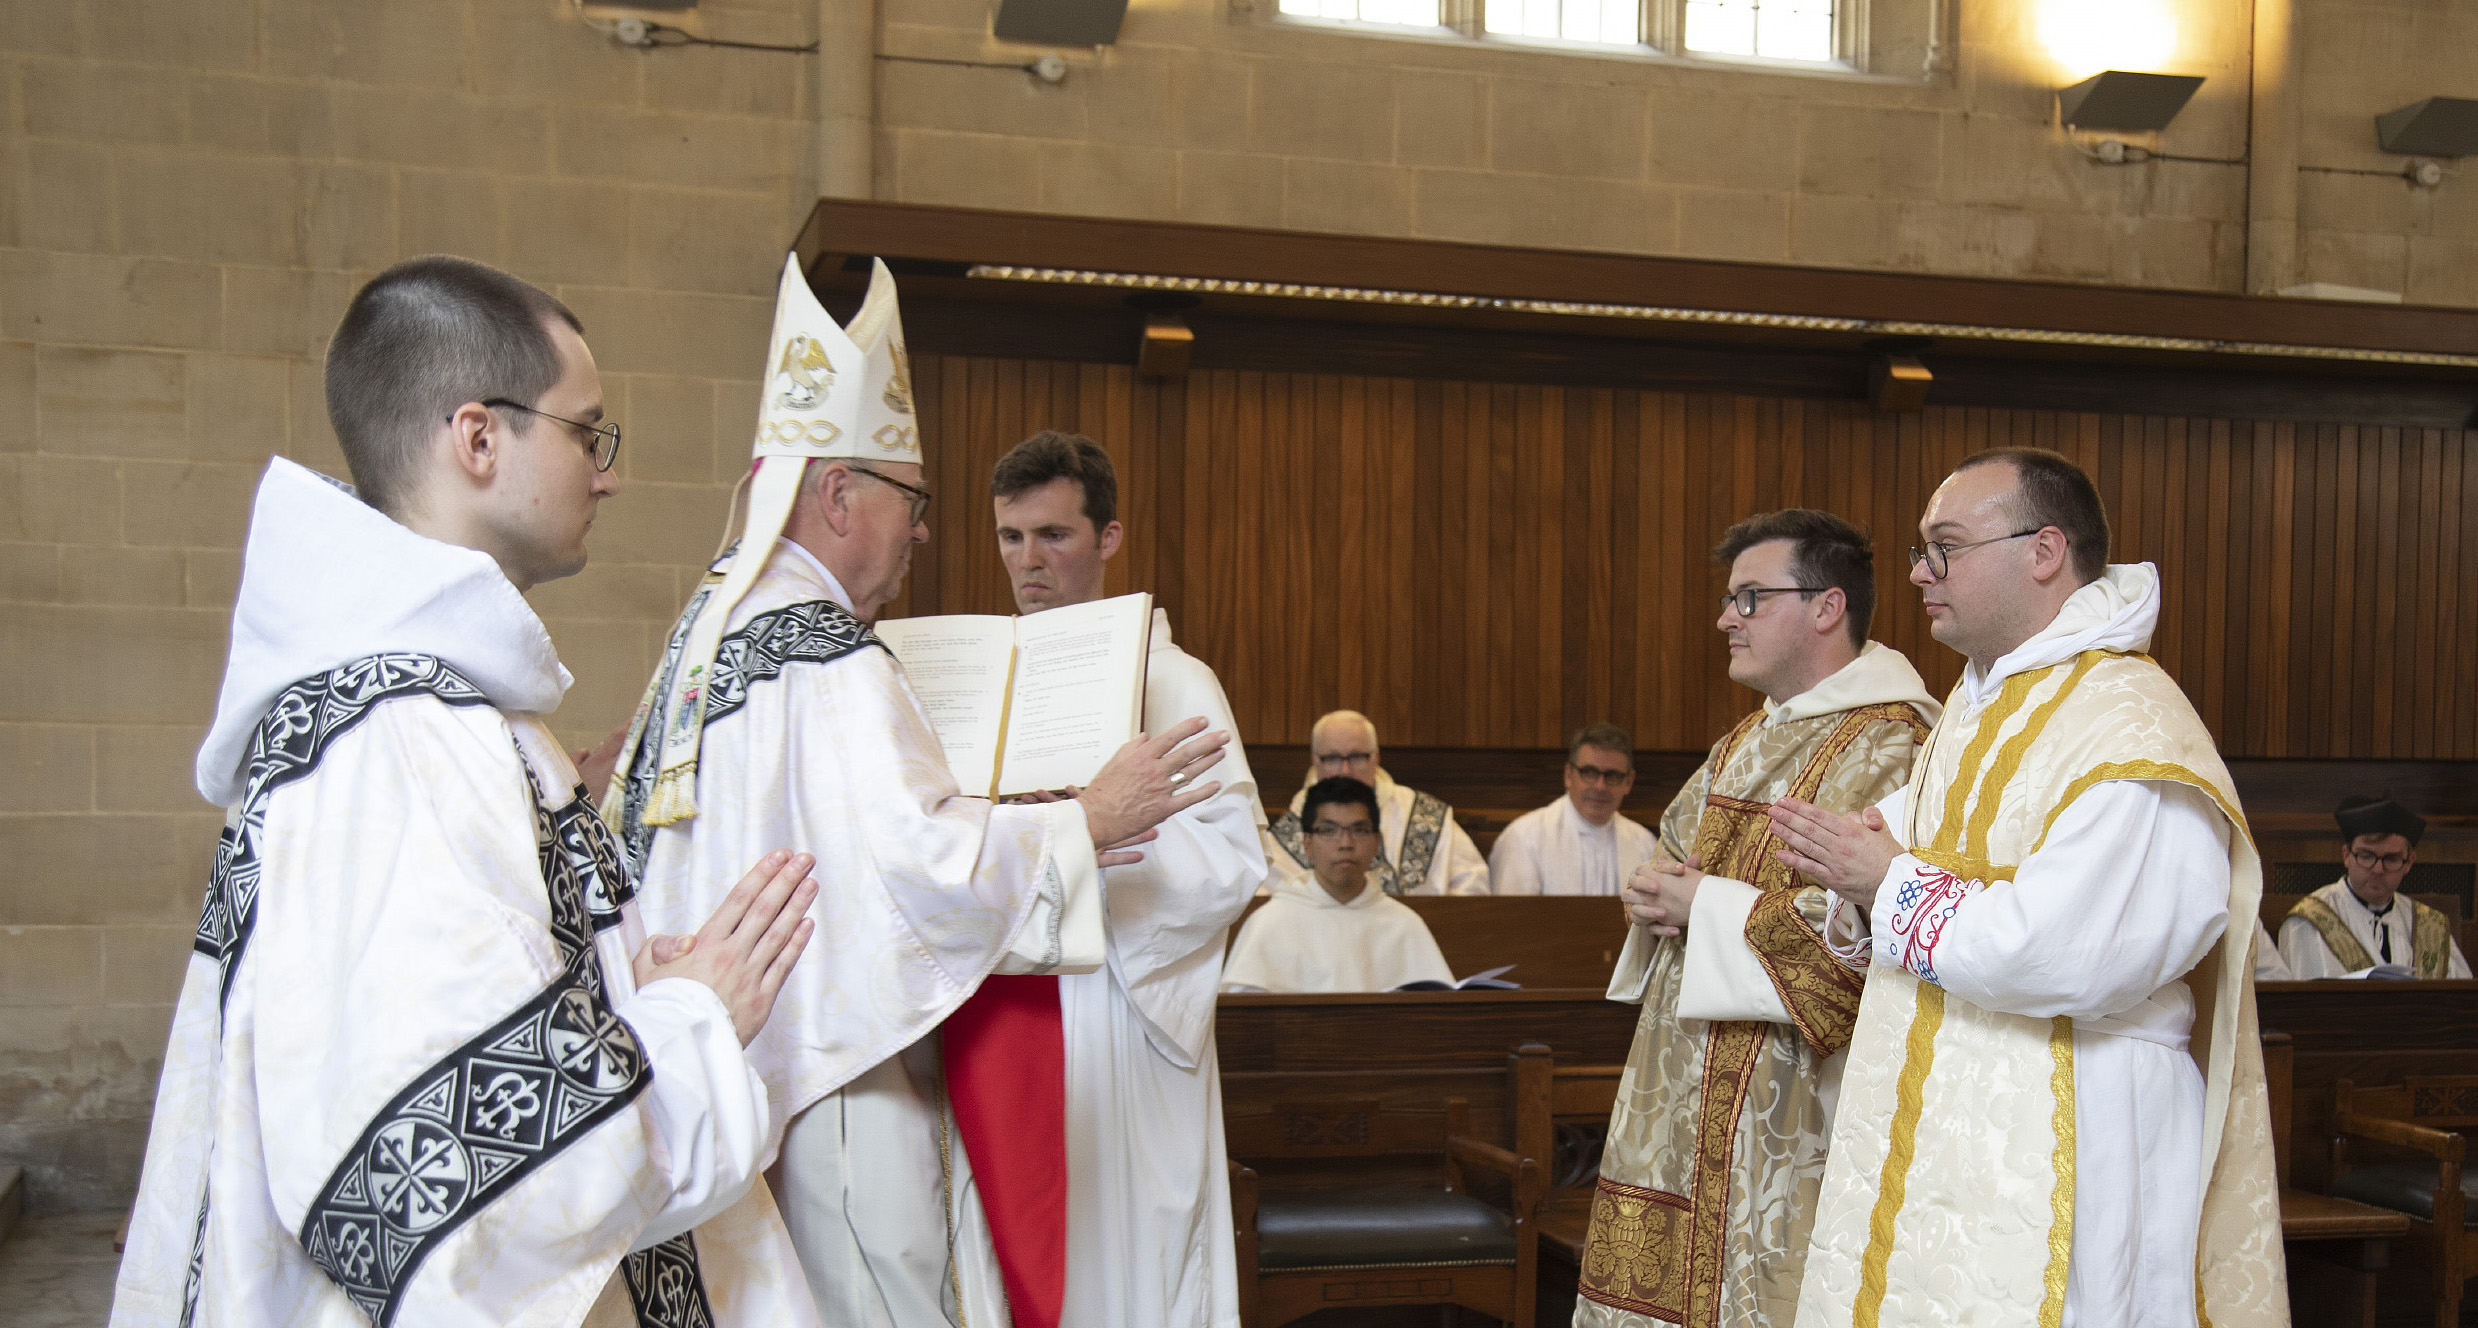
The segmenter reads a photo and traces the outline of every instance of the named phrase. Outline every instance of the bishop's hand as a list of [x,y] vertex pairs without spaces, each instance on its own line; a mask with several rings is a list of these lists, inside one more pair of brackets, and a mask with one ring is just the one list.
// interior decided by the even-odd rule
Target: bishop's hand
[[1219,761],[1230,739],[1226,731],[1207,732],[1204,718],[1192,718],[1156,734],[1138,736],[1115,753],[1090,782],[1075,791],[1076,800],[1082,805],[1093,844],[1105,850],[1150,838],[1149,831],[1169,817],[1212,796],[1222,788],[1218,781],[1199,782],[1199,777]]
[[682,977],[708,985],[730,1011],[739,1040],[745,1046],[766,1023],[782,985],[814,930],[815,922],[805,916],[819,886],[807,876],[816,859],[779,850],[764,857],[742,878],[699,932],[691,936],[651,936],[632,964],[639,987],[664,978]]
[[1665,849],[1656,852],[1655,858],[1639,867],[1621,891],[1630,923],[1646,927],[1657,936],[1680,936],[1690,916],[1694,894],[1704,876],[1700,855],[1692,855],[1682,864],[1670,858]]
[[1775,856],[1819,885],[1861,908],[1871,908],[1878,889],[1902,848],[1887,830],[1881,814],[1871,806],[1855,817],[1841,815],[1804,801],[1785,797],[1774,803],[1769,813],[1776,833],[1785,846]]

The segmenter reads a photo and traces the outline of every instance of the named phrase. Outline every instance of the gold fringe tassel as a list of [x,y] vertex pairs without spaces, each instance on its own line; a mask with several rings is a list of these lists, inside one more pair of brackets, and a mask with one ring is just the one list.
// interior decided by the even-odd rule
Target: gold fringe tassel
[[694,817],[697,813],[695,794],[697,762],[692,760],[678,767],[661,771],[649,796],[642,819],[649,826],[665,826]]

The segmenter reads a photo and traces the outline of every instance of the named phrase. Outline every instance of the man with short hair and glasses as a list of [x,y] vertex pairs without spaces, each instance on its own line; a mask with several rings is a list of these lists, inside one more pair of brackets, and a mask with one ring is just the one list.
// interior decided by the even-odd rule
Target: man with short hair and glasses
[[2279,952],[2294,979],[2361,978],[2380,965],[2397,965],[2417,979],[2469,978],[2472,972],[2443,913],[2398,893],[2416,858],[2416,848],[2425,828],[2424,820],[2387,796],[2345,798],[2335,813],[2344,843],[2344,876],[2299,900],[2285,919],[2279,934]]
[[1277,877],[1269,900],[1243,923],[1223,971],[1223,990],[1295,993],[1385,991],[1417,980],[1454,981],[1450,968],[1418,913],[1381,890],[1373,877],[1380,839],[1377,791],[1360,779],[1340,776],[1319,780],[1303,791],[1299,806],[1310,869],[1307,875]]
[[1301,834],[1304,821],[1300,806],[1306,787],[1326,778],[1345,777],[1367,783],[1379,798],[1381,840],[1370,872],[1380,891],[1390,895],[1484,895],[1490,893],[1489,866],[1468,833],[1455,820],[1451,806],[1433,795],[1398,783],[1383,769],[1376,726],[1366,715],[1352,710],[1337,710],[1320,717],[1310,728],[1311,761],[1300,796],[1267,827],[1268,888],[1282,875],[1304,880],[1311,869],[1309,855]]
[[1866,638],[1874,603],[1874,559],[1867,536],[1831,513],[1794,509],[1753,516],[1729,528],[1712,557],[1727,570],[1715,625],[1727,644],[1729,677],[1759,694],[1762,704],[1724,734],[1660,818],[1658,844],[1621,890],[1632,925],[1608,995],[1643,1007],[1610,1123],[1587,1239],[1577,1328],[1646,1328],[1665,1321],[1752,1328],[1787,1323],[1798,1288],[1823,1152],[1828,1089],[1857,1011],[1860,976],[1828,951],[1819,929],[1826,916],[1825,894],[1779,859],[1766,808],[1790,795],[1856,811],[1899,787],[1938,708],[1904,655]]
[[1570,740],[1563,770],[1564,795],[1553,803],[1524,814],[1507,826],[1491,849],[1489,869],[1493,892],[1499,895],[1616,895],[1630,872],[1653,857],[1656,845],[1653,832],[1618,812],[1635,779],[1631,736],[1613,724],[1597,723],[1578,730]]

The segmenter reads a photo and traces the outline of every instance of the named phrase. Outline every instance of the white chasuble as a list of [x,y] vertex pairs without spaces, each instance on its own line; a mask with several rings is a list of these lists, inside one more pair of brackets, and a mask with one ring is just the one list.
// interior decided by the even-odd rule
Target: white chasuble
[[605,805],[641,878],[648,923],[660,932],[691,932],[762,852],[785,847],[816,855],[815,932],[748,1055],[766,1084],[782,1153],[771,1174],[822,1318],[841,1327],[1004,1320],[1004,1296],[962,1145],[954,1132],[932,1032],[993,973],[1087,973],[1102,963],[1102,894],[1093,848],[1078,805],[1000,806],[961,793],[899,664],[850,613],[846,592],[808,551],[785,539],[728,618],[704,699],[693,816],[656,828],[643,819],[668,729],[683,717],[651,708],[670,695],[689,627],[736,554],[719,561],[678,621]]
[[[1369,876],[1386,895],[1484,895],[1490,893],[1489,866],[1468,834],[1455,820],[1450,806],[1435,796],[1400,785],[1380,767],[1373,787],[1377,794],[1381,853]],[[1288,809],[1267,826],[1264,850],[1272,879],[1287,878],[1314,884],[1298,818],[1307,789],[1320,779],[1311,767]]]
[[1635,869],[1652,858],[1657,847],[1653,831],[1618,813],[1605,826],[1592,826],[1573,806],[1570,798],[1562,797],[1550,805],[1529,812],[1510,823],[1495,842],[1488,858],[1491,893],[1503,896],[1528,895],[1589,895],[1614,897]]
[[1841,1091],[1797,1322],[1802,1325],[2179,1325],[2254,1328],[2288,1322],[2277,1199],[2249,960],[2255,911],[2261,870],[2222,764],[2193,707],[2145,654],[2160,605],[2156,571],[2120,565],[2070,598],[2053,623],[1986,673],[1967,669],[1905,791],[1881,806],[1904,851],[1877,895],[1866,943],[1871,965]]
[[2352,892],[2345,877],[2302,898],[2283,922],[2278,941],[2279,955],[2293,979],[2310,980],[2360,976],[2379,964],[2393,963],[2409,970],[2419,980],[2470,978],[2471,970],[2452,933],[2448,916],[2405,895],[2397,895],[2382,915],[2376,914]]
[[114,1325],[802,1325],[816,1322],[760,1170],[771,1114],[723,1004],[706,986],[681,978],[637,988],[631,959],[646,940],[629,876],[542,720],[568,684],[539,622],[488,556],[415,536],[329,481],[279,459],[272,463],[253,516],[220,712],[199,759],[200,791],[229,809],[169,1044],[113,1311]]
[[1819,930],[1827,897],[1780,862],[1767,808],[1785,795],[1852,812],[1901,786],[1937,707],[1902,654],[1870,642],[1860,656],[1803,694],[1751,714],[1722,738],[1663,814],[1660,836],[1674,861],[1700,855],[1705,872],[1683,937],[1661,938],[1632,927],[1608,994],[1643,1006],[1613,1109],[1586,1239],[1576,1323],[1580,1328],[1628,1328],[1653,1322],[1752,1328],[1785,1323],[1795,1306],[1829,1124],[1831,1081],[1857,1012],[1860,975],[1830,952]]
[[1157,1325],[1161,1328],[1237,1328],[1238,1301],[1217,1057],[1213,1037],[1214,1006],[1230,924],[1245,908],[1265,876],[1260,798],[1222,688],[1211,669],[1173,644],[1167,613],[1156,609],[1146,681],[1145,728],[1154,733],[1194,716],[1234,736],[1218,764],[1198,777],[1224,784],[1215,796],[1162,824],[1140,863],[1105,870],[1108,963],[1101,971],[1059,979],[1066,1062],[1066,1115],[1069,1176],[1068,1265],[1063,1325]]
[[1241,925],[1222,974],[1223,990],[1286,993],[1379,992],[1413,981],[1455,981],[1439,948],[1419,915],[1368,880],[1359,896],[1339,902],[1314,878],[1275,877],[1270,898]]

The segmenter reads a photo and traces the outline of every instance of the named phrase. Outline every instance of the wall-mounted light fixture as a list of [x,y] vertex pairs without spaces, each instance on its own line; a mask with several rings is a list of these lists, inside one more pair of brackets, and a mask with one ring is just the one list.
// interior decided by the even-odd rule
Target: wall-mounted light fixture
[[2086,130],[2157,131],[2166,128],[2205,80],[2201,77],[2115,70],[2107,70],[2058,91],[2060,120],[2069,127]]
[[2384,151],[2411,156],[2457,158],[2478,153],[2478,98],[2431,97],[2376,117],[2378,142]]

